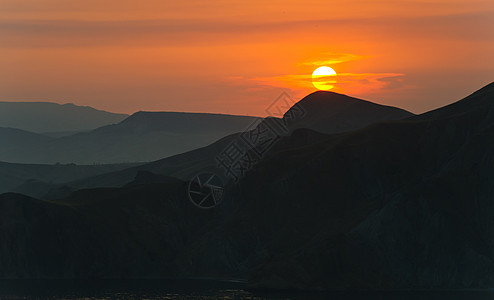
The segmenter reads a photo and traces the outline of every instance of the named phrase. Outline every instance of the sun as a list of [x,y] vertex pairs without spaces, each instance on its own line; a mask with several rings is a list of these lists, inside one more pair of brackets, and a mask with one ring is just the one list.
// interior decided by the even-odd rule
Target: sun
[[312,74],[312,85],[319,90],[329,90],[333,88],[335,86],[332,84],[336,83],[335,76],[337,75],[335,71],[331,68],[326,66],[321,66],[316,69]]

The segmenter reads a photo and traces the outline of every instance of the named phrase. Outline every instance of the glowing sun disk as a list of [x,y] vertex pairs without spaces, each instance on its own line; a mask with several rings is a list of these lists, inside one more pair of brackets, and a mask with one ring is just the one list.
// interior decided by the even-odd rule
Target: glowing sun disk
[[336,83],[335,76],[337,75],[335,71],[331,68],[326,66],[324,66],[317,68],[312,74],[312,83],[317,89],[322,90],[329,90],[333,88],[335,86],[332,84]]

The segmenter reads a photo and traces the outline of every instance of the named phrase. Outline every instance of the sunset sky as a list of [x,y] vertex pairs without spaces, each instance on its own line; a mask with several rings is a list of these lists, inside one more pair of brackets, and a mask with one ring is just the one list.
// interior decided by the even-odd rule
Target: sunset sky
[[231,113],[264,116],[266,108],[285,90],[297,100],[315,90],[310,75],[318,66],[330,66],[338,73],[337,82],[331,90],[383,104],[398,106],[419,113],[453,102],[494,80],[494,0],[446,0],[316,1],[312,0],[258,1],[217,0],[213,1],[121,0],[0,0],[0,101],[46,101],[87,105],[106,110],[129,113],[146,110]]

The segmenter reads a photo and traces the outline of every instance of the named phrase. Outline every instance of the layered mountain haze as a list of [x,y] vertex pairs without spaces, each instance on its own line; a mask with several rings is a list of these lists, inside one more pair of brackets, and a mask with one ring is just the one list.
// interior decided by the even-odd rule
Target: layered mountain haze
[[[292,134],[283,137],[237,182],[230,181],[225,188],[224,200],[217,207],[207,210],[198,209],[187,197],[187,181],[189,176],[205,170],[219,172],[215,165],[215,158],[238,134],[229,135],[208,146],[154,162],[63,184],[66,190],[47,201],[12,193],[0,195],[1,240],[10,247],[0,247],[0,276],[6,278],[180,278],[199,277],[249,280],[251,288],[286,289],[442,289],[487,288],[494,286],[494,245],[491,241],[494,233],[494,182],[494,83],[461,100],[431,112],[416,116],[400,110],[357,101],[347,107],[340,102],[345,96],[329,93],[316,93],[307,113],[292,125]],[[325,111],[341,121],[343,113],[352,121],[342,124],[325,117]],[[377,120],[362,114],[361,105],[374,107],[369,114]],[[325,97],[335,100],[335,107],[324,101]]]
[[[279,126],[286,126],[288,131],[296,132],[297,128],[304,128],[297,136],[305,135],[311,143],[321,139],[324,135],[317,132],[332,133],[339,133],[360,128],[379,121],[401,119],[413,116],[413,114],[401,109],[377,104],[367,101],[350,97],[336,93],[320,91],[307,96],[296,104],[293,109],[298,110],[293,115],[298,117],[288,119],[289,111],[284,115],[286,119],[269,118],[249,124],[249,129],[253,130],[263,122],[268,122],[268,127]],[[92,178],[87,178],[63,184],[63,191],[67,191],[65,187],[69,186],[73,189],[104,187],[119,187],[133,180],[139,171],[147,171],[177,177],[186,181],[202,170],[212,170],[222,175],[225,171],[217,167],[216,157],[233,141],[239,137],[239,132],[220,139],[208,146],[146,164],[108,174],[102,174]],[[136,117],[132,116],[123,123],[136,123],[136,127],[145,124],[153,129],[155,123],[152,119],[157,120],[162,113],[152,113],[150,118],[145,122],[140,121],[140,116]],[[191,122],[188,128],[181,131],[184,138],[195,137],[195,123]],[[55,191],[51,191],[50,197],[61,196]],[[42,194],[37,194],[38,197],[44,197],[49,190],[44,190]],[[219,122],[215,130],[221,130],[222,126]],[[208,127],[214,128],[214,123],[208,123]],[[55,185],[53,189],[58,189]]]
[[[0,161],[16,163],[49,164],[59,163],[96,164],[145,162],[157,160],[205,146],[227,135],[253,128],[260,119],[255,117],[212,114],[168,112],[137,112],[119,123],[105,126],[86,132],[60,137],[52,135],[37,136],[33,133],[31,140],[28,133],[20,133],[18,138],[5,139],[0,154]],[[306,128],[325,133],[336,133],[359,128],[378,121],[402,119],[414,115],[406,111],[397,108],[385,106],[335,93],[319,91],[308,96],[296,104],[303,110],[303,115],[293,120],[278,120],[291,131],[300,128]],[[59,131],[64,127],[60,124]]]
[[[0,161],[20,163],[46,164],[63,163],[90,164],[98,164],[140,162],[152,161],[205,146],[226,135],[243,130],[258,119],[254,117],[213,114],[166,112],[137,112],[119,123],[105,126],[86,132],[58,138],[49,138],[43,139],[36,137],[31,141],[25,138],[16,140],[11,143],[6,142],[3,149],[0,149]],[[31,147],[26,147],[27,143]]]

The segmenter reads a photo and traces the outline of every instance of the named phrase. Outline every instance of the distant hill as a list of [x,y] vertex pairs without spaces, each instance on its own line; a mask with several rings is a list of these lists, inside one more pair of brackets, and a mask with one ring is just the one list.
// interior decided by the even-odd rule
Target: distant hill
[[47,102],[0,102],[0,127],[8,127],[20,129],[37,133],[56,132],[70,132],[91,130],[106,125],[117,123],[129,116],[129,115],[113,113],[95,109],[87,106],[78,106],[70,103],[66,104],[59,104]]
[[29,147],[24,146],[28,143],[26,133],[22,133],[22,143],[19,139],[10,144],[6,142],[3,145],[5,149],[0,149],[0,161],[41,164],[65,163],[88,164],[98,163],[99,164],[155,161],[159,159],[205,146],[227,135],[244,130],[258,119],[254,117],[216,114],[169,112],[138,112],[117,124],[104,126],[91,131],[57,138],[47,137],[43,139],[34,135]]
[[21,191],[27,195],[44,195],[54,185],[87,177],[119,170],[135,166],[136,164],[99,165],[86,165],[64,164],[50,165],[28,164],[17,164],[0,162],[0,194],[6,192]]
[[0,149],[0,153],[7,148],[12,147],[14,148],[19,147],[26,147],[24,148],[34,147],[38,145],[52,140],[52,138],[48,136],[19,129],[13,128],[8,128],[0,127],[0,142],[1,140]]
[[30,132],[18,129],[10,128],[4,128],[0,127],[0,157],[8,157],[12,155],[23,156],[29,154],[25,152],[36,151],[40,146],[50,142],[52,138],[45,135]]

